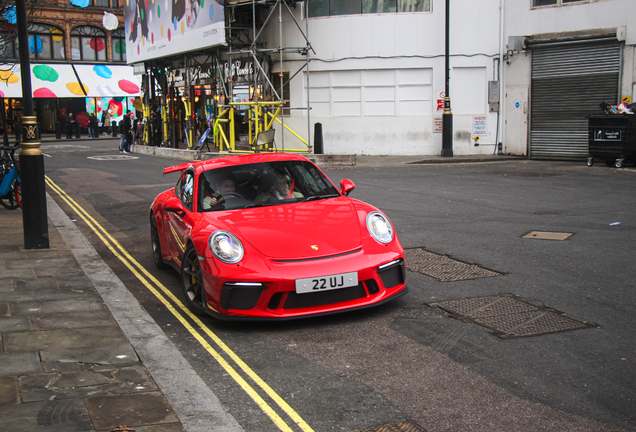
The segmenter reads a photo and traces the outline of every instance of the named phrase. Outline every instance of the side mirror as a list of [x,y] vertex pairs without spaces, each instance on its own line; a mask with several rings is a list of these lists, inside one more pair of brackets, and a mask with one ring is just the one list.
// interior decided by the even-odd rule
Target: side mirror
[[182,202],[178,198],[174,197],[169,199],[165,202],[164,209],[165,211],[169,212],[173,212],[177,214],[181,217],[185,215],[185,209]]
[[344,179],[340,181],[341,193],[346,196],[347,196],[354,190],[355,186],[354,182],[348,179]]

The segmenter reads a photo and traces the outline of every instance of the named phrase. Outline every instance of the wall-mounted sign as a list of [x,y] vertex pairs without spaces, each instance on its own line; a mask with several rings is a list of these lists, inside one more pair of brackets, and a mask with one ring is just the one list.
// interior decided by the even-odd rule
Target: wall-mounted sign
[[473,136],[483,136],[487,135],[488,132],[487,127],[487,117],[485,116],[474,116],[473,119]]
[[443,131],[443,118],[441,117],[434,117],[433,120],[433,132],[436,133],[442,133]]

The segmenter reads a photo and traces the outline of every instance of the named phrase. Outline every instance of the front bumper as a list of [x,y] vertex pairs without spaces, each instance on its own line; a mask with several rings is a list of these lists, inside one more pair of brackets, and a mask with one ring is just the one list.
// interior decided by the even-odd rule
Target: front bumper
[[[340,257],[308,262],[269,262],[258,273],[239,266],[230,269],[231,275],[209,267],[210,261],[206,260],[202,266],[208,313],[220,319],[262,319],[273,320],[290,319],[336,313],[379,305],[407,293],[404,259],[402,254],[389,252],[375,255],[366,255],[361,251],[354,254]],[[358,285],[352,287],[301,294],[295,292],[295,279],[344,273],[353,271],[358,273]]]

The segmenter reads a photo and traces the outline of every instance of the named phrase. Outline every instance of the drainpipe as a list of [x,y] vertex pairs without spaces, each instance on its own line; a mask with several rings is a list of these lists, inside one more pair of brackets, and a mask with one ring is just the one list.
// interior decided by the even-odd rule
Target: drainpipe
[[499,117],[497,134],[498,138],[496,145],[497,150],[499,147],[499,142],[503,143],[501,151],[505,153],[504,127],[505,121],[505,79],[504,68],[505,38],[504,24],[505,6],[505,0],[500,0],[500,30],[499,28],[500,36],[499,59],[499,83],[500,89],[499,93],[500,97],[498,119]]

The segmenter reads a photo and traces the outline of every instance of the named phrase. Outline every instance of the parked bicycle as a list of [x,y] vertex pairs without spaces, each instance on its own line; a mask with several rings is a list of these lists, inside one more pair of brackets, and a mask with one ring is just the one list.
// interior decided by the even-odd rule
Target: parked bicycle
[[1,152],[0,159],[0,204],[4,207],[11,210],[19,208],[22,208],[21,186],[18,165],[15,158],[15,151],[20,147],[17,143],[15,146],[4,146],[0,147]]

